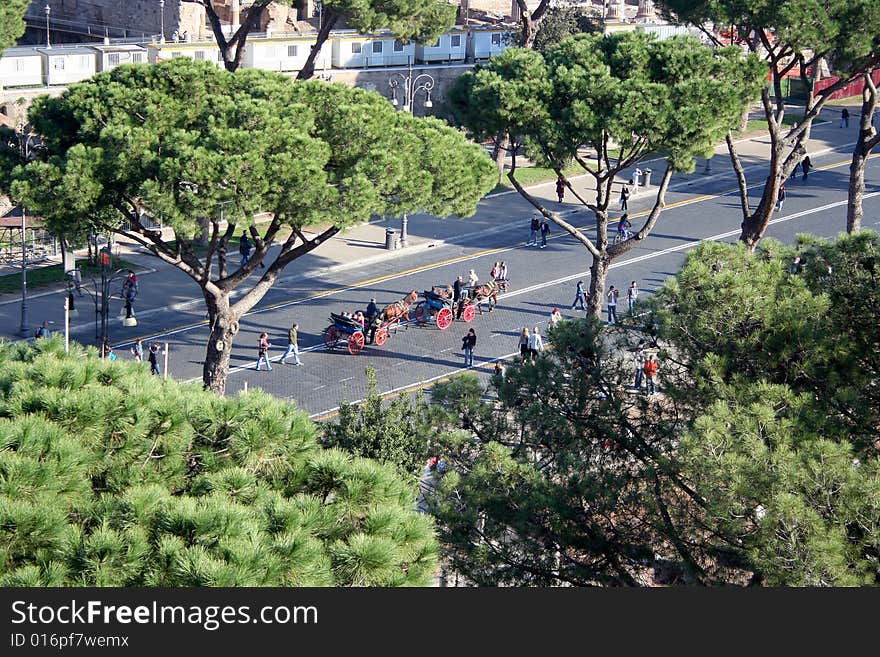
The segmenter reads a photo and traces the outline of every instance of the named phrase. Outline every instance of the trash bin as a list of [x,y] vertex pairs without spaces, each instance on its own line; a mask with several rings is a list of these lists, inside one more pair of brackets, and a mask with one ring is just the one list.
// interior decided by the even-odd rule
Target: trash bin
[[646,188],[650,186],[652,170],[649,168],[644,170],[643,179],[643,187]]
[[396,230],[390,228],[386,228],[386,235],[385,248],[388,250],[395,250],[398,245],[398,241],[396,233]]

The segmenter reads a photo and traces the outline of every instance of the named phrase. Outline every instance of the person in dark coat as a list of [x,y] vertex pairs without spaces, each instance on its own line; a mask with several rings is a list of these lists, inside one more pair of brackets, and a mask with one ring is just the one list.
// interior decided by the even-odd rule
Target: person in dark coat
[[462,349],[464,352],[465,366],[473,366],[473,351],[476,345],[477,340],[474,328],[470,328],[467,334],[462,339]]
[[809,171],[812,167],[812,164],[809,156],[807,154],[801,162],[801,167],[803,174],[802,180],[805,181],[807,180]]
[[369,344],[374,344],[375,336],[378,326],[377,319],[379,314],[379,310],[375,298],[371,298],[365,312],[365,317],[368,333],[367,337]]

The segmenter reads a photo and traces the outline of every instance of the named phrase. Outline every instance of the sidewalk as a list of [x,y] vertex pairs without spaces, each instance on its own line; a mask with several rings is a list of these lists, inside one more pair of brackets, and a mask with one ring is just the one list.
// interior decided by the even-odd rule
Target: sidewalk
[[[427,215],[412,215],[409,219],[409,246],[405,249],[385,250],[386,228],[393,228],[399,235],[400,219],[380,220],[355,226],[336,235],[314,251],[289,265],[277,284],[303,279],[327,278],[336,273],[450,245],[479,244],[481,236],[522,227],[523,241],[528,234],[528,222],[532,209],[514,189],[489,195],[481,201],[474,216],[464,220],[456,218],[440,219]],[[204,302],[195,283],[182,272],[152,256],[141,245],[117,238],[114,253],[137,265],[142,287],[134,310],[138,319],[166,313],[174,325],[173,311],[198,309]],[[729,190],[736,187],[726,147],[723,143],[707,169],[706,160],[699,160],[694,174],[674,176],[669,193],[689,193],[694,185],[716,183]],[[63,329],[64,299],[68,291],[65,283],[28,294],[28,323],[36,328],[44,320],[54,321],[53,331]],[[848,156],[857,129],[851,120],[850,129],[839,129],[833,120],[813,127],[808,150],[813,156],[839,147]],[[751,184],[763,182],[763,164],[769,156],[769,139],[762,135],[743,138],[738,145]],[[15,339],[19,336],[21,298],[19,294],[0,295],[0,336]],[[651,208],[656,187],[665,167],[661,158],[638,163],[640,169],[654,168],[651,189],[634,191],[628,204],[631,215]],[[79,316],[71,319],[71,332],[83,331],[94,322],[94,301],[87,295],[81,298],[74,295]],[[558,209],[554,180],[530,186],[529,191],[553,209]],[[566,202],[560,211],[564,216],[590,213],[578,203]],[[587,193],[592,177],[584,175],[571,179],[579,194]],[[116,321],[123,303],[115,297],[111,302],[111,322]],[[610,209],[617,212],[616,182]],[[632,170],[626,170],[617,182],[628,181]],[[237,267],[239,254],[233,253],[230,264]],[[279,247],[275,245],[266,259],[270,261]],[[91,288],[93,282],[83,280],[83,286]]]

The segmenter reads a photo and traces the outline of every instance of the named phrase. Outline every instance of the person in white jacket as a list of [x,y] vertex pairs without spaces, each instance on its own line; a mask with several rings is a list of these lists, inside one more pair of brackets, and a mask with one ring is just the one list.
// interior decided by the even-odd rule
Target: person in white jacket
[[530,361],[533,361],[537,355],[544,350],[544,343],[539,331],[539,327],[535,326],[532,332],[529,336],[529,341],[528,345],[529,351]]

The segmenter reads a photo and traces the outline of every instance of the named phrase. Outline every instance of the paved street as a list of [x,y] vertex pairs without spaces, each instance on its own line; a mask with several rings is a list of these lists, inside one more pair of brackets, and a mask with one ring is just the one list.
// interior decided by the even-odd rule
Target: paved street
[[[228,392],[259,386],[277,396],[294,400],[316,418],[336,408],[342,399],[359,400],[364,392],[364,367],[374,366],[382,391],[406,390],[462,371],[461,338],[470,326],[478,332],[475,365],[487,373],[493,361],[516,353],[518,333],[523,326],[546,328],[550,311],[558,306],[566,317],[581,314],[569,310],[577,280],[587,281],[590,257],[583,247],[551,225],[551,238],[546,249],[524,247],[531,209],[516,193],[484,199],[476,216],[466,220],[414,217],[410,223],[412,248],[389,259],[375,235],[383,233],[384,224],[355,228],[339,238],[338,243],[294,263],[257,309],[243,319],[233,354]],[[666,209],[647,242],[614,264],[607,281],[622,290],[621,311],[626,305],[623,296],[631,280],[637,280],[644,296],[651,293],[679,269],[688,250],[705,239],[736,241],[741,220],[738,197],[728,159],[723,152],[714,158],[708,174],[701,160],[694,175],[674,177]],[[507,261],[512,289],[501,297],[495,312],[478,315],[470,325],[459,320],[444,332],[432,325],[401,330],[381,347],[370,346],[354,357],[344,349],[329,353],[323,348],[322,334],[330,312],[363,309],[373,296],[381,306],[403,297],[411,288],[420,292],[437,284],[449,284],[472,268],[483,281],[496,260]],[[113,319],[112,336],[122,358],[134,336],[167,341],[171,348],[170,373],[179,380],[200,380],[207,329],[195,286],[187,277],[148,258],[134,258],[161,271],[142,275],[138,311],[139,327],[128,329]],[[836,122],[815,126],[810,150],[815,168],[807,183],[791,180],[783,213],[777,215],[767,234],[789,242],[802,231],[831,237],[844,229],[849,157],[855,129],[838,130]],[[303,367],[273,363],[273,372],[253,371],[259,332],[268,331],[276,360],[286,345],[286,330],[293,321],[299,322]],[[875,158],[868,164],[865,226],[876,229],[880,223],[880,168]],[[743,143],[745,159],[755,203],[760,193],[766,138]],[[31,325],[49,317],[61,325],[61,292],[31,299]],[[92,344],[94,333],[93,310],[80,300],[81,316],[74,321],[73,336]],[[11,337],[18,325],[18,307],[13,296],[2,298],[0,332]],[[634,228],[638,228],[653,194],[647,191],[629,200]],[[575,226],[591,228],[591,217],[573,204],[563,204]],[[553,196],[552,183],[534,190],[547,200]],[[663,162],[653,162],[655,182],[660,176]]]

